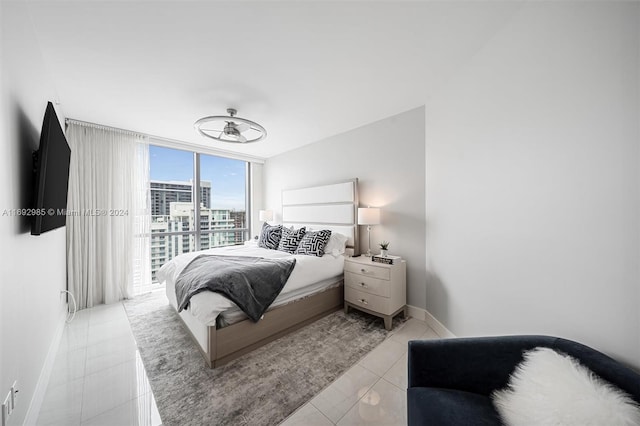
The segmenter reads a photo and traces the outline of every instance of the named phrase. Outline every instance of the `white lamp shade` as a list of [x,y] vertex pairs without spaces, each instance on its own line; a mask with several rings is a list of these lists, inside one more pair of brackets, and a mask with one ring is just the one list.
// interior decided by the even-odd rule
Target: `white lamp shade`
[[269,221],[273,220],[273,211],[271,210],[260,210],[259,213],[259,220],[263,222]]
[[375,225],[380,224],[380,208],[373,208],[369,207],[367,208],[358,208],[358,225]]

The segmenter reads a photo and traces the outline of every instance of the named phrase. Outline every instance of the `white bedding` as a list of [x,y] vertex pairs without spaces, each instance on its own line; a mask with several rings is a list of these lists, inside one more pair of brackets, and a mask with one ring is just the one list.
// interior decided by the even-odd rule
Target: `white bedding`
[[[332,283],[343,274],[344,259],[342,255],[335,257],[329,253],[319,257],[304,255],[293,255],[280,251],[260,248],[255,245],[240,245],[216,248],[204,251],[188,253],[178,256],[161,267],[157,274],[158,282],[165,282],[167,295],[171,304],[176,308],[175,281],[184,268],[196,257],[201,254],[207,254],[241,256],[249,256],[269,258],[284,258],[292,256],[296,258],[296,265],[282,291],[271,306],[279,306],[318,291]],[[224,312],[227,318],[237,318],[240,311],[237,305],[219,293],[204,291],[193,296],[190,301],[189,312],[206,326],[215,326],[218,315]]]

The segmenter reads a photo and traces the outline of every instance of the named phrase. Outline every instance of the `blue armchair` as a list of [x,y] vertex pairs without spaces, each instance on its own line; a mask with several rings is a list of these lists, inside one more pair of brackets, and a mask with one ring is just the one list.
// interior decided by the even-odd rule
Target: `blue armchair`
[[569,340],[546,336],[504,336],[500,337],[465,338],[417,341],[410,341],[408,351],[408,378],[407,405],[409,425],[502,425],[490,398],[491,392],[504,387],[516,365],[522,361],[523,352],[538,347],[548,347],[565,353],[577,359],[597,375],[631,395],[636,402],[640,403],[640,375],[609,357],[591,348]]

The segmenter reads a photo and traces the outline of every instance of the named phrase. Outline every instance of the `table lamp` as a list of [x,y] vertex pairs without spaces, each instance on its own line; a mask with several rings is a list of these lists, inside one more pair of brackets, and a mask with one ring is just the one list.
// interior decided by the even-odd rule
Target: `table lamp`
[[380,208],[365,207],[367,208],[358,208],[358,225],[367,225],[368,237],[368,249],[366,255],[371,257],[370,244],[370,239],[371,225],[375,225],[380,224]]

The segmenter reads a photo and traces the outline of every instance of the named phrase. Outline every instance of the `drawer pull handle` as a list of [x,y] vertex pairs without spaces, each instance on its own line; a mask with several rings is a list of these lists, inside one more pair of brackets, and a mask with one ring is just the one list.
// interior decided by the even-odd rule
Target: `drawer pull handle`
[[368,302],[364,299],[360,299],[360,302],[365,305],[368,305]]
[[360,285],[365,288],[367,288],[367,285],[363,282],[361,282]]

